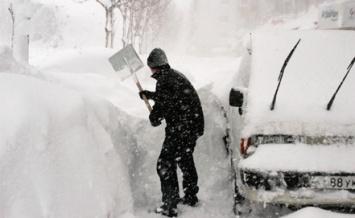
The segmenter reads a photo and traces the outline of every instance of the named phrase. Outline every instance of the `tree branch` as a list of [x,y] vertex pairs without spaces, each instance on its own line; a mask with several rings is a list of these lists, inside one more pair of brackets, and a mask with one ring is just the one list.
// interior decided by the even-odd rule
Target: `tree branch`
[[15,47],[14,46],[14,39],[15,31],[14,33],[15,29],[14,31],[15,25],[15,16],[12,3],[11,3],[8,9],[11,16],[12,25],[11,40],[11,48]]
[[118,0],[116,1],[112,4],[113,9],[114,8],[119,8],[124,5],[127,4],[128,4],[129,0]]
[[105,4],[100,0],[96,0],[96,2],[97,2],[103,7],[106,9],[107,8]]

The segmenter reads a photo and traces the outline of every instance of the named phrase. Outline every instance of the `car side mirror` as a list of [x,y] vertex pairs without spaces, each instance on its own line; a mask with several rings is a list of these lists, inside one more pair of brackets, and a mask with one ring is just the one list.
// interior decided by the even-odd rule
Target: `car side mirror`
[[244,100],[244,93],[239,90],[235,90],[237,89],[232,88],[229,95],[229,102],[230,106],[234,107],[238,107],[239,109],[239,113],[241,116],[243,112],[242,109],[243,104]]

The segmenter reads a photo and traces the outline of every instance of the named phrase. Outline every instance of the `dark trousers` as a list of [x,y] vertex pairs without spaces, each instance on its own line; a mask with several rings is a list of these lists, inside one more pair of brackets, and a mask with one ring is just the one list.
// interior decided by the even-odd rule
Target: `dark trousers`
[[176,134],[168,134],[167,132],[158,161],[157,166],[157,171],[160,178],[161,184],[162,200],[163,204],[169,208],[176,208],[178,202],[180,198],[179,193],[179,189],[177,173],[177,165],[181,169],[183,176],[183,189],[186,196],[192,196],[196,195],[199,189],[198,184],[198,177],[194,162],[193,155],[194,149],[196,144],[197,136],[183,136]]

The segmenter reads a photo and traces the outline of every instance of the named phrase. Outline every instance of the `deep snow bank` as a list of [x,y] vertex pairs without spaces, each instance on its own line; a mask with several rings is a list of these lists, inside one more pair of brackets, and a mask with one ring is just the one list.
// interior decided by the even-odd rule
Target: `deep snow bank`
[[[1,59],[0,90],[0,99],[1,103],[0,116],[0,175],[1,179],[0,188],[0,217],[14,218],[23,217],[33,218],[44,217],[71,217],[76,218],[103,217],[131,217],[132,207],[132,199],[127,165],[129,157],[126,147],[131,141],[124,124],[127,123],[125,114],[117,112],[109,103],[82,95],[76,92],[31,76],[18,73],[18,69],[26,69],[15,64],[10,53],[2,51],[0,55],[8,59]],[[115,130],[113,135],[109,130]]]

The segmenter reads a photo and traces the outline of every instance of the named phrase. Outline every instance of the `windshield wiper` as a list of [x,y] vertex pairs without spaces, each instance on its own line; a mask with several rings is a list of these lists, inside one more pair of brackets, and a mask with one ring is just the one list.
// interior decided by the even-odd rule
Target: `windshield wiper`
[[330,100],[327,105],[327,110],[329,111],[331,108],[338,92],[342,86],[347,77],[355,62],[355,57],[354,57],[347,68],[347,72],[344,77]]
[[301,40],[300,38],[293,48],[290,52],[286,59],[285,60],[280,72],[278,79],[278,83],[277,88],[274,94],[274,95],[270,108],[271,111],[274,110],[277,96],[280,86],[284,73],[284,71],[288,63],[294,52]]

